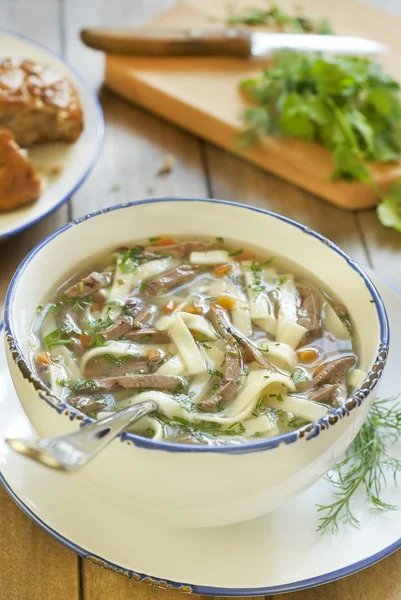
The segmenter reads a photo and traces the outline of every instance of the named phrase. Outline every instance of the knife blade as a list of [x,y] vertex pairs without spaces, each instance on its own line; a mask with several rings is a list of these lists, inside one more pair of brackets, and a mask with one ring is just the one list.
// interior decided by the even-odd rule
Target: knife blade
[[266,57],[272,52],[284,49],[289,49],[302,52],[328,52],[336,54],[363,55],[383,54],[388,51],[388,47],[374,41],[358,37],[309,34],[274,33],[266,32],[249,32],[244,29],[205,30],[199,29],[177,30],[137,30],[101,27],[102,28],[86,28],[81,31],[81,39],[89,47],[110,53],[127,54],[137,56],[220,56],[253,57]]

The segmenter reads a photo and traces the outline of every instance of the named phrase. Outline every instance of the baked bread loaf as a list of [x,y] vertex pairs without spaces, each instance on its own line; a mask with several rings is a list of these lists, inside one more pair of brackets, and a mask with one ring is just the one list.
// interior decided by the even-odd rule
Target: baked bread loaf
[[38,198],[41,191],[41,182],[32,163],[28,158],[25,151],[20,149],[16,143],[13,135],[8,129],[0,129],[0,211],[3,211],[17,208]]
[[16,143],[23,147],[39,143],[59,141],[75,142],[81,134],[83,127],[83,118],[81,106],[76,92],[72,84],[64,77],[51,67],[43,65],[31,60],[16,60],[9,58],[0,61],[0,127],[8,128],[14,133]]

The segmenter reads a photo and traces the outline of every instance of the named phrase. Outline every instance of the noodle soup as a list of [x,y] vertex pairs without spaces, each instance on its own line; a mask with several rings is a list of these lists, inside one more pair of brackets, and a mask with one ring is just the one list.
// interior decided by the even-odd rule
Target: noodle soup
[[296,429],[325,415],[334,407],[341,405],[365,376],[358,368],[347,309],[329,293],[280,264],[279,258],[261,255],[226,242],[222,239],[186,241],[152,237],[147,243],[120,248],[62,286],[51,301],[39,307],[30,338],[31,360],[39,376],[55,395],[90,416],[99,419],[133,404],[151,399],[157,403],[159,411],[131,426],[134,433],[154,439],[178,443],[219,445],[246,443]]

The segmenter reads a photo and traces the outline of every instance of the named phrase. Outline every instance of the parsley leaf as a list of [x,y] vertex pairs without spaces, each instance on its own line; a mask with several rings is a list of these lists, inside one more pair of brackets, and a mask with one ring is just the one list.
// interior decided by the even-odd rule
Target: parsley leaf
[[393,228],[401,233],[401,181],[396,181],[390,188],[387,194],[383,198],[381,203],[377,208],[377,213],[380,221],[384,226]]
[[388,193],[384,194],[375,183],[370,168],[370,162],[384,163],[401,159],[401,96],[400,85],[384,72],[380,64],[361,57],[328,57],[317,54],[306,54],[284,51],[276,53],[273,66],[263,71],[260,76],[242,81],[239,88],[255,104],[244,111],[245,130],[240,134],[242,143],[252,143],[265,134],[282,135],[320,144],[331,152],[333,164],[332,179],[340,179],[350,182],[356,181],[369,185],[382,202],[378,209],[379,220],[386,226],[392,227],[401,232],[401,185],[393,185]]

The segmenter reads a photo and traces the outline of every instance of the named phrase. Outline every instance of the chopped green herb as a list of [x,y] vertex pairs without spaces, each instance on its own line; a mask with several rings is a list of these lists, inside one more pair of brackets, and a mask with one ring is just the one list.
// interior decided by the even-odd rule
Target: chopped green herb
[[263,267],[270,266],[273,262],[275,259],[275,257],[274,256],[269,259],[268,259],[262,263],[262,265]]
[[243,426],[241,422],[237,422],[228,427],[228,430],[232,431],[240,435],[246,431],[245,427]]
[[296,417],[294,417],[288,422],[288,426],[294,429],[298,429],[308,425],[310,424],[310,421],[304,420],[300,418]]
[[98,333],[95,334],[91,336],[91,340],[89,346],[89,348],[99,347],[104,346],[108,343],[107,342],[102,334]]
[[147,283],[145,282],[141,282],[139,288],[140,292],[144,292],[145,291],[147,287]]
[[241,11],[235,12],[231,6],[227,20],[227,24],[233,26],[237,25],[258,26],[269,26],[286,33],[317,33],[323,35],[333,33],[330,25],[327,20],[316,20],[306,17],[301,14],[291,14],[284,11],[274,2],[272,1],[267,4],[266,8],[247,6]]
[[220,243],[224,243],[224,238],[222,237],[216,237],[216,240]]
[[222,378],[224,377],[222,372],[221,374],[221,372],[217,370],[212,369],[208,371],[211,376],[216,376]]
[[57,385],[58,385],[65,388],[69,388],[70,386],[70,382],[68,380],[59,378],[61,379],[56,379],[56,381]]
[[78,290],[81,292],[83,292],[84,288],[84,284],[82,280],[78,282],[77,287],[78,285]]
[[229,356],[233,357],[237,357],[238,355],[238,351],[233,350],[229,350],[227,353]]
[[47,335],[43,339],[44,344],[49,348],[59,345],[65,345],[72,344],[76,341],[74,339],[70,339],[63,337],[65,335],[62,329],[58,328]]
[[124,285],[124,280],[120,278],[118,280],[117,278],[117,283],[120,285]]
[[99,384],[94,380],[89,379],[85,380],[84,379],[80,379],[75,382],[75,383],[72,389],[73,393],[76,393],[81,390],[87,388],[91,389],[95,389],[99,387]]
[[373,303],[374,305],[375,301],[376,300],[371,299],[370,302],[371,303]]
[[114,365],[118,367],[120,367],[123,363],[132,358],[133,358],[133,354],[129,354],[117,357],[110,353],[108,353],[104,355],[104,359],[105,358]]
[[279,279],[279,284],[282,285],[287,281],[287,277],[285,275],[281,275],[280,277],[279,275],[278,281]]
[[43,306],[39,304],[37,308],[37,311],[40,312],[43,310]]
[[229,256],[232,257],[239,255],[243,253],[243,251],[244,250],[240,249],[235,251],[229,252]]
[[281,394],[277,394],[276,398],[278,402],[284,402],[284,399],[283,399]]
[[303,370],[303,369],[296,367],[291,374],[291,378],[294,384],[296,385],[304,383],[309,381],[309,379],[307,375]]
[[154,243],[160,240],[162,238],[158,237],[149,237],[148,240],[149,238],[149,242]]

